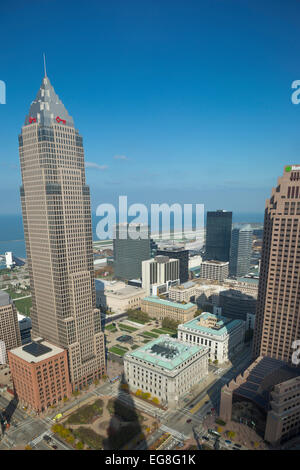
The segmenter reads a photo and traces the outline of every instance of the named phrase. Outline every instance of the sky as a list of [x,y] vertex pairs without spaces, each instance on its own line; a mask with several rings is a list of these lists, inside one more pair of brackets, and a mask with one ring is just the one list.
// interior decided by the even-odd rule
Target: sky
[[15,1],[1,3],[0,28],[0,79],[6,83],[6,104],[0,104],[0,214],[21,213],[19,190],[21,182],[18,149],[18,137],[31,102],[35,97],[43,77],[43,51],[46,55],[47,73],[55,90],[66,106],[84,140],[87,181],[91,188],[93,212],[101,202],[117,204],[119,195],[127,195],[129,203],[204,203],[206,210],[224,209],[244,213],[262,213],[267,199],[287,163],[299,164],[299,149],[300,106],[292,103],[292,81],[300,79],[300,2],[296,0],[113,0],[107,1],[47,0]]

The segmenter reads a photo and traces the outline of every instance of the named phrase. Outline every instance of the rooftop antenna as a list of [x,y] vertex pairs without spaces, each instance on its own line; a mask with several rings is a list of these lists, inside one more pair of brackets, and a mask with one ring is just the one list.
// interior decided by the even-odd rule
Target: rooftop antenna
[[44,68],[44,72],[46,78],[47,77],[46,64],[45,53],[43,53]]

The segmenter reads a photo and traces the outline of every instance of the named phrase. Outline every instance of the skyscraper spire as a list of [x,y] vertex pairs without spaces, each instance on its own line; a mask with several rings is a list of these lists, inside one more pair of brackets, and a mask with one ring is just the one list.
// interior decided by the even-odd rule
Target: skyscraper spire
[[46,64],[45,53],[43,53],[44,68],[44,76],[46,79],[47,75]]

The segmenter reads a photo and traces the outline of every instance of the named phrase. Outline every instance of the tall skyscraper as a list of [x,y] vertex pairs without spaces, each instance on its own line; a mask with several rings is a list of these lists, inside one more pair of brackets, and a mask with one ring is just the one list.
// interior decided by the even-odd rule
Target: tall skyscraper
[[232,230],[231,243],[230,257],[229,270],[231,276],[236,277],[241,277],[249,273],[250,267],[251,258],[252,250],[252,244],[253,232],[250,225],[248,224],[236,227]]
[[151,252],[154,246],[149,234],[149,227],[145,225],[136,226],[134,230],[141,235],[136,239],[131,238],[130,233],[130,225],[126,224],[118,224],[115,228],[113,243],[114,257],[114,276],[119,279],[125,280],[136,279],[140,279],[142,275],[142,261],[146,260],[151,258]]
[[159,255],[168,256],[169,258],[178,259],[180,263],[179,266],[179,273],[180,283],[184,283],[188,281],[189,277],[189,272],[188,268],[189,262],[189,251],[185,249],[180,247],[175,247],[169,246],[162,249],[157,250],[156,254]]
[[294,351],[292,347],[293,341],[300,339],[300,290],[299,286],[300,272],[300,165],[285,166],[283,175],[278,180],[277,186],[272,189],[271,198],[266,201],[261,265],[255,325],[253,345],[254,356],[267,356],[285,361],[290,362]]
[[229,261],[230,251],[231,236],[232,222],[232,212],[228,212],[224,210],[219,210],[215,211],[207,211],[206,232],[206,247],[205,258],[208,260]]
[[67,350],[70,379],[73,389],[77,389],[90,383],[105,372],[104,336],[101,330],[100,313],[95,307],[95,297],[90,200],[90,192],[85,180],[84,157],[82,138],[74,126],[73,120],[55,92],[46,73],[36,98],[31,105],[19,138],[19,144],[22,178],[21,197],[25,238],[32,297],[31,317],[32,321],[32,338],[38,336],[57,346]]
[[7,351],[8,351],[21,345],[21,339],[19,327],[18,323],[17,312],[16,308],[7,292],[0,290],[0,338],[1,346],[0,348],[2,352],[0,359],[0,364],[7,363]]

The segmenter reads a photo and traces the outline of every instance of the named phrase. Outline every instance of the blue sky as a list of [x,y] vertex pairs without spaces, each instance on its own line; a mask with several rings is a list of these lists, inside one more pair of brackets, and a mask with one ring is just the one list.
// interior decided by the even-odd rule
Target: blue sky
[[0,105],[0,213],[20,213],[19,186],[21,182],[17,138],[30,104],[37,92],[43,76],[42,52],[46,52],[48,76],[84,138],[85,158],[88,163],[87,180],[91,187],[93,209],[101,202],[116,202],[118,195],[128,195],[129,202],[204,203],[208,210],[222,208],[239,212],[263,212],[265,201],[287,163],[299,163],[299,149],[300,106],[291,103],[292,82],[300,78],[300,30],[299,26],[300,4],[298,0],[130,0],[90,1],[24,0],[1,3],[0,32],[0,79],[7,83],[7,105]]

